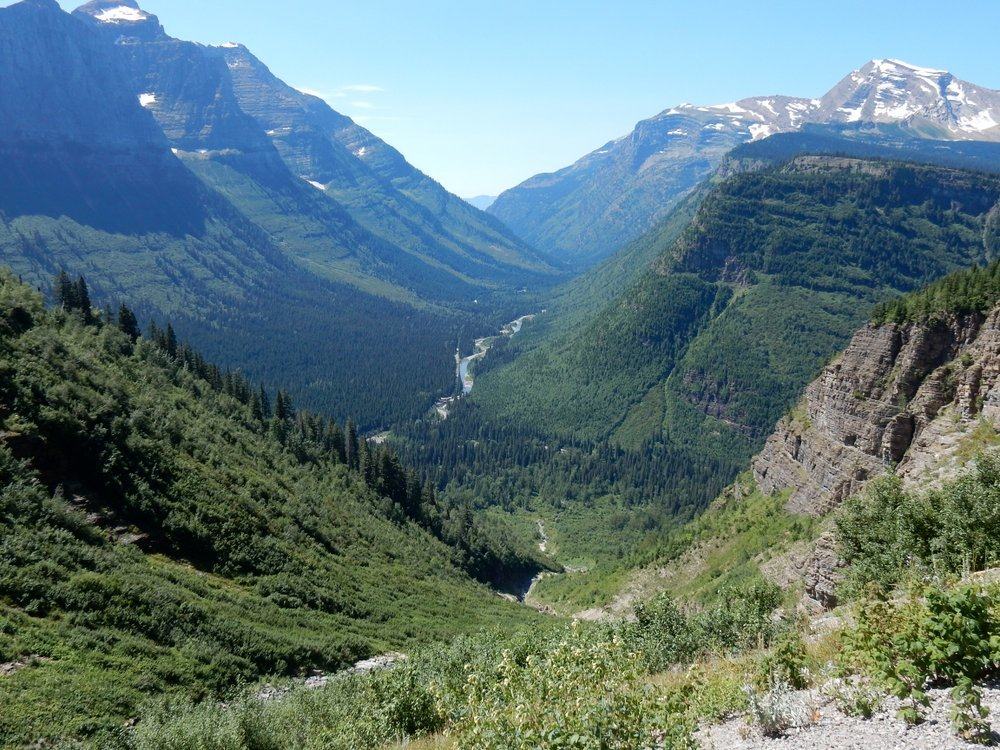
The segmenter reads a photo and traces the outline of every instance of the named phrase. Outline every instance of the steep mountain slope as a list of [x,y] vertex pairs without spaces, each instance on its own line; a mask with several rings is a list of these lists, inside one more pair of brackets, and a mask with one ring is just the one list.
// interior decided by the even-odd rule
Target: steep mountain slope
[[133,1],[93,0],[73,14],[94,26],[118,47],[131,75],[133,89],[161,124],[172,144],[194,171],[277,237],[313,270],[387,294],[467,303],[489,289],[536,283],[545,280],[552,268],[494,219],[474,209],[410,166],[401,154],[318,99],[286,86],[244,47],[232,43],[214,49],[168,37],[156,16],[143,12]]
[[[62,12],[54,1],[32,0],[0,10],[0,105],[6,125],[0,138],[0,257],[26,279],[45,289],[59,269],[86,276],[98,301],[130,300],[144,320],[170,318],[178,332],[215,360],[244,370],[259,379],[285,384],[298,402],[343,417],[353,414],[365,428],[422,414],[454,381],[452,357],[458,333],[485,329],[494,314],[487,295],[497,280],[470,282],[443,268],[437,273],[360,226],[343,208],[292,174],[257,122],[238,107],[227,65],[197,46],[163,39],[156,19],[128,5],[94,11],[122,23],[85,21]],[[162,68],[163,92],[144,91],[123,49]],[[462,297],[466,308],[483,291],[482,312],[472,315],[453,307],[428,309],[434,302]],[[133,42],[115,45],[104,27]],[[407,279],[421,279],[426,300]],[[349,266],[337,267],[336,256],[347,257]],[[373,271],[371,276],[354,273],[363,266]]]
[[1000,92],[969,84],[946,72],[917,67],[896,60],[873,60],[844,79],[820,99],[803,99],[781,96],[757,97],[714,106],[679,105],[637,125],[631,134],[607,144],[568,167],[553,174],[539,175],[502,194],[489,210],[530,242],[577,267],[591,265],[649,229],[670,212],[673,203],[709,175],[734,146],[813,123],[896,123],[917,136],[942,139],[1000,140]]
[[786,165],[732,175],[703,199],[692,223],[677,240],[662,247],[660,257],[640,281],[587,322],[549,340],[508,365],[480,374],[473,399],[500,423],[512,421],[538,429],[596,438],[610,436],[631,446],[656,435],[670,443],[747,457],[826,359],[838,350],[874,304],[894,292],[907,290],[997,252],[994,242],[984,242],[985,221],[1000,199],[1000,179],[983,174],[935,167],[832,157],[799,157]]
[[[414,511],[368,488],[362,474],[345,466],[327,432],[313,433],[310,420],[261,419],[258,402],[245,403],[228,377],[216,387],[195,374],[184,352],[174,355],[144,339],[133,342],[113,325],[86,321],[79,312],[43,309],[40,296],[0,273],[0,665],[0,747],[19,747],[42,740],[85,735],[104,748],[146,697],[165,692],[200,697],[223,695],[239,683],[266,675],[300,675],[313,669],[332,670],[376,653],[499,622],[525,622],[528,616],[464,574],[465,556],[410,521]],[[419,518],[432,519],[436,500],[424,492]],[[471,541],[484,529],[464,519]]]
[[[995,454],[1000,444],[1000,263],[986,267],[960,272],[877,310],[873,321],[858,330],[845,350],[809,385],[799,403],[780,421],[748,472],[699,519],[672,539],[660,579],[676,592],[705,593],[736,580],[763,576],[792,591],[804,593],[813,604],[829,606],[838,603],[845,564],[840,524],[846,523],[852,537],[870,536],[859,567],[869,570],[895,555],[906,568],[928,563],[893,537],[887,526],[903,529],[915,523],[931,538],[949,528],[957,535],[949,544],[930,548],[940,567],[948,557],[960,556],[970,538],[986,533],[993,509],[966,509],[967,517],[952,516],[956,508],[944,507],[969,489],[986,500],[997,486],[988,463],[984,475],[972,470],[982,454]],[[927,491],[943,493],[905,506],[905,497],[921,498]],[[990,560],[959,559],[959,566],[990,564]],[[874,483],[881,486],[874,494],[866,495]],[[868,531],[851,528],[860,520]],[[850,544],[857,553],[857,537]]]

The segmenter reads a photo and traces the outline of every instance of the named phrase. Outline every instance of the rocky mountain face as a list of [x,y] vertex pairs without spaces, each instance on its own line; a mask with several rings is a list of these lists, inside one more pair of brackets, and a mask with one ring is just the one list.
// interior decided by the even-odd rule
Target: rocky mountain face
[[858,332],[844,352],[808,387],[802,402],[792,414],[781,421],[753,463],[754,476],[765,493],[792,490],[787,507],[792,512],[821,516],[828,513],[878,475],[894,469],[907,483],[922,483],[947,473],[951,460],[981,419],[1000,426],[1000,307],[987,314],[957,315],[930,323],[870,325]]
[[[870,325],[858,331],[845,351],[809,386],[799,406],[781,422],[753,462],[753,474],[763,493],[790,492],[786,507],[789,512],[824,517],[873,479],[891,470],[899,473],[905,485],[916,488],[951,477],[980,446],[982,432],[1000,429],[1000,309],[999,305],[988,312],[953,315],[927,323]],[[810,553],[799,562],[807,593],[824,604],[835,601],[838,562],[834,535],[830,531],[820,537]]]
[[643,234],[669,213],[676,200],[708,176],[733,147],[812,124],[884,123],[900,125],[906,132],[922,138],[1000,141],[1000,93],[960,80],[947,72],[918,67],[895,60],[873,60],[850,74],[819,100],[780,96],[754,97],[727,104],[707,106],[681,104],[638,124],[631,134],[611,142],[557,173],[538,175],[502,194],[489,210],[529,241],[576,266],[587,266],[616,251],[623,244]]
[[73,13],[113,43],[131,76],[131,88],[141,104],[154,115],[176,152],[206,183],[228,195],[243,211],[262,224],[309,267],[337,280],[345,278],[395,297],[418,296],[425,299],[469,302],[489,289],[537,283],[548,278],[552,267],[496,220],[472,208],[408,164],[400,153],[317,98],[297,91],[277,78],[245,48],[232,42],[212,48],[169,37],[156,17],[141,10],[133,1],[94,0]]
[[98,35],[87,33],[51,0],[31,0],[0,10],[0,119],[5,124],[0,131],[0,208],[8,218],[41,213],[72,218],[99,227],[125,231],[141,226],[172,232],[195,231],[207,212],[197,199],[202,192],[196,180],[171,153],[167,141],[154,119],[139,106],[127,87],[127,76]]

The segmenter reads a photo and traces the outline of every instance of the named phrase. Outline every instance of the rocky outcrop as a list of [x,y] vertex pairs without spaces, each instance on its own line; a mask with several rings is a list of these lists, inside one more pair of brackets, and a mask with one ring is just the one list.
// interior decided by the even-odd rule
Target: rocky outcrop
[[837,602],[836,589],[841,580],[841,570],[843,563],[838,554],[835,532],[828,531],[818,538],[813,548],[812,553],[805,563],[802,576],[805,592],[810,598],[824,607],[833,607]]
[[971,314],[925,324],[868,326],[857,333],[844,353],[811,384],[798,408],[781,422],[753,463],[754,476],[764,493],[790,491],[787,509],[792,512],[819,516],[828,513],[872,478],[897,467],[905,478],[913,477],[950,447],[945,435],[961,434],[982,416],[996,421],[994,399],[1000,365],[1000,310],[987,315]]
[[[988,314],[974,313],[923,324],[868,326],[857,333],[844,353],[809,386],[799,407],[781,422],[753,463],[754,478],[764,493],[788,492],[786,509],[792,513],[825,516],[877,475],[893,470],[911,487],[931,485],[953,476],[978,448],[978,431],[984,427],[991,432],[1000,424],[1000,305]],[[793,561],[807,597],[825,607],[835,606],[841,565],[834,532],[829,530],[822,533],[806,555]]]

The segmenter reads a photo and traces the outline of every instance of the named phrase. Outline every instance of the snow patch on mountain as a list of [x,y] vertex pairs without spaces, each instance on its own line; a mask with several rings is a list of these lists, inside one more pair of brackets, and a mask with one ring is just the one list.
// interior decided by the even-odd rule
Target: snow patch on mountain
[[968,132],[979,132],[995,128],[999,124],[990,110],[984,110],[972,116],[959,119],[958,124],[959,129]]
[[122,5],[117,7],[109,8],[103,10],[94,15],[95,19],[103,23],[119,24],[122,23],[134,23],[146,21],[149,17],[148,14],[137,8]]
[[156,103],[157,99],[155,93],[143,93],[139,94],[138,98],[140,106],[146,108],[150,107]]

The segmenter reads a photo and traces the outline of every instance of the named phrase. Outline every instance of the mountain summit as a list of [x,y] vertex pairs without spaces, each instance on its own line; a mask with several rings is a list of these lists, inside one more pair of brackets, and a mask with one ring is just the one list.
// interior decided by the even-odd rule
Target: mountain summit
[[147,40],[156,39],[167,36],[157,17],[145,11],[133,0],[94,0],[77,9],[76,16],[86,16],[123,37]]
[[851,73],[818,100],[775,95],[749,98],[726,104],[708,105],[680,104],[638,124],[631,134],[608,143],[558,172],[538,175],[503,193],[489,209],[530,243],[574,265],[589,265],[607,256],[648,229],[669,213],[677,200],[714,171],[727,153],[739,144],[798,129],[808,124],[859,127],[864,123],[892,124],[914,137],[953,140],[1000,141],[1000,91],[986,89],[958,79],[950,73],[889,59],[874,59]]
[[848,75],[822,98],[818,107],[807,119],[816,122],[859,122],[901,123],[926,137],[1000,141],[1000,91],[982,88],[957,78],[949,72],[917,66],[896,59],[875,59]]

